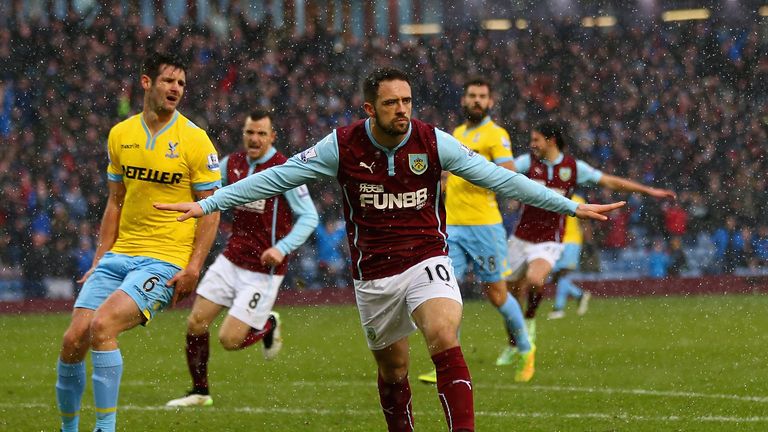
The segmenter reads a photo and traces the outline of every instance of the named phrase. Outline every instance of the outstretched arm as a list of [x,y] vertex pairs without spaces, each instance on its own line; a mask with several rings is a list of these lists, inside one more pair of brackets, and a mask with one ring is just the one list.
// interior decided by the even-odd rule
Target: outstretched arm
[[292,157],[285,163],[260,172],[218,190],[211,196],[196,203],[189,202],[185,203],[166,204],[154,203],[156,209],[175,211],[184,213],[176,219],[183,221],[192,217],[198,218],[205,214],[227,209],[253,201],[279,195],[313,180],[320,176],[336,176],[338,169],[338,149],[335,132],[329,135],[314,146]]
[[674,191],[666,189],[661,189],[647,186],[629,179],[607,174],[603,174],[598,183],[598,185],[615,191],[632,192],[636,192],[657,198],[664,198],[675,199],[676,195]]
[[205,215],[202,208],[197,202],[184,202],[180,203],[153,203],[154,208],[161,210],[174,211],[184,213],[176,219],[181,222],[191,218],[199,218]]
[[443,168],[477,185],[491,190],[502,196],[518,200],[526,204],[563,214],[575,215],[580,218],[603,220],[608,219],[603,214],[623,206],[624,202],[603,205],[587,204],[579,204],[520,174],[511,171],[486,160],[459,143],[456,139],[445,133],[436,129],[440,161]]
[[[219,213],[212,213],[201,217],[196,226],[193,250],[187,266],[183,269],[175,274],[167,283],[168,286],[174,286],[174,294],[171,305],[174,305],[185,298],[195,290],[203,266],[206,258],[215,239],[220,218]],[[207,197],[212,195],[214,191],[208,190],[194,193],[198,199]]]
[[624,201],[608,204],[579,204],[575,211],[575,216],[582,219],[594,219],[603,221],[607,219],[606,213],[624,206],[627,203]]

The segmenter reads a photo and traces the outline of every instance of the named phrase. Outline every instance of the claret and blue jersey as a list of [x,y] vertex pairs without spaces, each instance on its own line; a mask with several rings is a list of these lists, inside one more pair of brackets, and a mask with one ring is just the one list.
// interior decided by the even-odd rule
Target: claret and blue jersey
[[354,278],[358,280],[371,280],[395,275],[429,257],[447,254],[444,207],[440,195],[440,172],[445,170],[504,196],[520,200],[561,213],[573,214],[576,208],[575,203],[477,155],[446,132],[414,119],[406,135],[398,145],[389,149],[377,143],[370,130],[371,119],[367,119],[335,130],[314,146],[292,157],[284,164],[258,173],[217,191],[214,195],[199,202],[206,214],[279,194],[323,176],[336,177],[342,187]]

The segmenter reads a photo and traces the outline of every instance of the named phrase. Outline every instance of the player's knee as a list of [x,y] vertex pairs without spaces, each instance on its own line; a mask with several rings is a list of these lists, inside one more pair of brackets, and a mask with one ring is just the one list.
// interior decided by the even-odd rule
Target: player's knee
[[223,332],[220,332],[218,336],[219,341],[221,345],[225,350],[232,351],[240,349],[243,343],[244,339],[243,337],[239,337],[239,335],[234,335]]
[[384,382],[389,383],[396,383],[401,381],[407,378],[408,374],[408,367],[386,368],[380,368],[380,374]]
[[89,330],[87,327],[80,329],[70,327],[64,334],[62,340],[62,347],[64,352],[78,352],[88,348],[89,344]]
[[209,327],[210,323],[203,319],[198,314],[191,313],[187,319],[187,327],[188,333],[195,335],[200,335],[208,332]]
[[92,343],[98,343],[108,339],[117,337],[114,320],[107,316],[97,314],[91,322],[90,325],[90,332]]
[[487,284],[486,290],[486,294],[489,299],[494,306],[499,307],[503,304],[506,299],[508,294],[506,285],[497,283]]
[[430,347],[430,351],[435,351],[439,352],[452,346],[456,346],[458,343],[458,338],[456,329],[452,326],[447,325],[443,325],[433,329],[428,336],[428,339]]
[[406,378],[408,374],[409,363],[407,359],[388,359],[388,361],[379,364],[379,372],[383,380],[388,383],[394,383],[399,382]]
[[527,275],[526,280],[527,283],[533,288],[537,288],[542,287],[545,283],[546,279],[546,275],[532,274],[531,275]]

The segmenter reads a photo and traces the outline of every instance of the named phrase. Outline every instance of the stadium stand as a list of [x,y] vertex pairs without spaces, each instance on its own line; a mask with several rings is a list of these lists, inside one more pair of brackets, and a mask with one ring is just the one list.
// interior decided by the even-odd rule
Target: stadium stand
[[[626,229],[628,246],[613,252],[603,247],[612,226],[604,223],[596,231],[602,275],[583,275],[583,279],[643,277],[648,274],[649,253],[654,240],[662,240],[666,252],[672,236],[681,236],[686,265],[681,274],[691,276],[726,273],[765,274],[768,257],[768,157],[768,42],[761,22],[726,23],[715,20],[674,24],[617,25],[609,28],[584,28],[577,20],[563,19],[531,23],[527,29],[491,33],[474,24],[444,30],[441,34],[401,40],[346,37],[320,28],[309,28],[302,34],[289,34],[266,19],[255,20],[241,13],[218,17],[205,26],[185,20],[173,27],[158,13],[154,27],[143,26],[138,15],[121,16],[108,11],[84,17],[72,11],[63,18],[6,13],[0,32],[0,142],[5,154],[0,160],[0,299],[62,295],[90,260],[105,197],[106,135],[110,125],[141,107],[141,92],[132,77],[146,48],[181,52],[190,62],[195,84],[188,89],[183,111],[208,132],[222,155],[238,148],[242,113],[257,104],[274,107],[280,149],[290,155],[314,143],[329,127],[345,125],[363,115],[359,98],[358,83],[372,65],[395,65],[417,75],[413,89],[419,105],[418,117],[448,130],[460,122],[458,106],[462,83],[471,75],[489,76],[499,99],[494,117],[511,133],[515,153],[525,152],[531,125],[550,116],[569,124],[573,145],[570,151],[595,166],[679,193],[680,206],[672,212],[650,199],[631,197]],[[299,250],[287,288],[325,286],[312,265],[317,254],[313,244]],[[338,202],[319,199],[319,213],[326,218],[339,218]],[[333,184],[322,182],[312,186],[314,196],[323,197]],[[592,189],[586,193],[590,202],[611,199]],[[54,255],[57,265],[35,265]]]

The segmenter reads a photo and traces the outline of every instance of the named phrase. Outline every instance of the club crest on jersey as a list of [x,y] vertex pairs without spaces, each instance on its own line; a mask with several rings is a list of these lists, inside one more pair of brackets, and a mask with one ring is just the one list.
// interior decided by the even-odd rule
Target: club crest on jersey
[[366,326],[364,327],[366,335],[366,336],[370,341],[374,341],[376,338],[376,332],[374,328],[370,326]]
[[559,169],[558,174],[559,178],[563,181],[567,181],[571,179],[572,175],[572,169],[569,167],[563,167]]
[[178,158],[180,156],[177,152],[177,147],[179,144],[178,142],[174,143],[175,142],[169,142],[168,145],[168,151],[165,155],[167,158],[172,159]]
[[409,154],[409,166],[411,170],[414,174],[421,175],[426,171],[428,167],[428,163],[427,154],[423,153],[417,154]]

